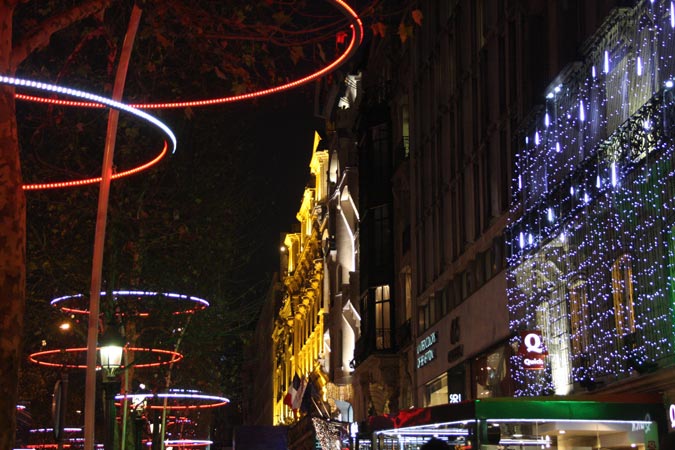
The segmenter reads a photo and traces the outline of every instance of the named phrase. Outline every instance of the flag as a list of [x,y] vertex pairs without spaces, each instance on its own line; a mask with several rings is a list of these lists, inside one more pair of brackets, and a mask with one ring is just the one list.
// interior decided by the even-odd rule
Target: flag
[[291,406],[293,410],[297,410],[301,405],[307,386],[307,381],[303,378],[301,382],[292,399],[292,406]]
[[301,399],[299,404],[301,413],[307,413],[311,410],[311,406],[312,398],[315,394],[314,393],[315,387],[310,377],[309,383],[305,387],[304,394],[300,397]]
[[286,395],[283,402],[286,405],[294,409],[293,406],[294,400],[301,385],[301,381],[296,372]]
[[323,416],[324,412],[321,410],[322,406],[322,397],[321,387],[316,383],[321,383],[317,376],[310,376],[308,382],[301,398],[300,406],[300,410],[302,413],[306,413],[310,415],[313,410],[317,411],[319,415]]

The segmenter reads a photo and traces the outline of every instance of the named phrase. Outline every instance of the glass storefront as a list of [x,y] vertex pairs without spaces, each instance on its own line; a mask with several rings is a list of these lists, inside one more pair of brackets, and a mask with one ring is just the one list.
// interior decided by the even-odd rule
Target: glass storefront
[[478,400],[454,405],[444,405],[404,412],[402,416],[388,417],[390,428],[385,420],[374,425],[385,428],[374,429],[372,450],[417,450],[432,437],[446,441],[453,450],[520,450],[525,449],[584,450],[598,449],[607,450],[659,450],[659,440],[657,419],[663,416],[663,406],[659,403],[642,403],[612,399],[611,401],[573,400],[552,397],[548,398],[499,398]]
[[441,376],[436,378],[425,386],[425,406],[433,406],[448,403],[448,378],[445,373]]

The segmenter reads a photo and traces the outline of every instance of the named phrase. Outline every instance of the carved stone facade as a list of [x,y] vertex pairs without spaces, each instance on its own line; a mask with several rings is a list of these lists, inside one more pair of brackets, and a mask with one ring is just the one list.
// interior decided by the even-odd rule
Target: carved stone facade
[[287,393],[295,375],[306,382],[312,374],[322,380],[326,378],[326,369],[323,363],[328,349],[324,342],[324,323],[325,311],[323,300],[324,263],[321,238],[324,219],[324,207],[326,194],[327,152],[318,150],[319,138],[317,134],[310,166],[314,184],[305,188],[301,205],[296,217],[299,223],[299,232],[285,234],[282,258],[283,301],[276,318],[272,337],[275,351],[274,364],[274,384],[275,388],[274,409],[274,424],[291,424],[299,417],[288,405],[284,404],[284,398]]

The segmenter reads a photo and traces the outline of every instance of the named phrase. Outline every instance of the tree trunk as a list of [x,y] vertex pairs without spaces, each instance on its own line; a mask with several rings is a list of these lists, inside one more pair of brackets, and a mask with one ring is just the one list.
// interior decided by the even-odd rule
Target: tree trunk
[[[0,450],[8,450],[13,448],[15,439],[18,372],[21,361],[25,300],[25,198],[23,193],[15,110],[14,89],[7,86],[0,86]],[[0,1],[0,74],[11,74],[9,56],[11,54],[13,2]]]

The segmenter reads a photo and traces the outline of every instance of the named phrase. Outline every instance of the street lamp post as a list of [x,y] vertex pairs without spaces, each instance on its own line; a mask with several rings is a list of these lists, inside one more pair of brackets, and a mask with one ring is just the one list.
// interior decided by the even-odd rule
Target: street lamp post
[[109,326],[100,341],[99,351],[102,370],[102,379],[104,396],[105,418],[105,450],[114,450],[114,439],[116,423],[115,396],[118,392],[120,388],[120,383],[117,378],[116,373],[121,365],[124,346],[124,340],[114,326]]

